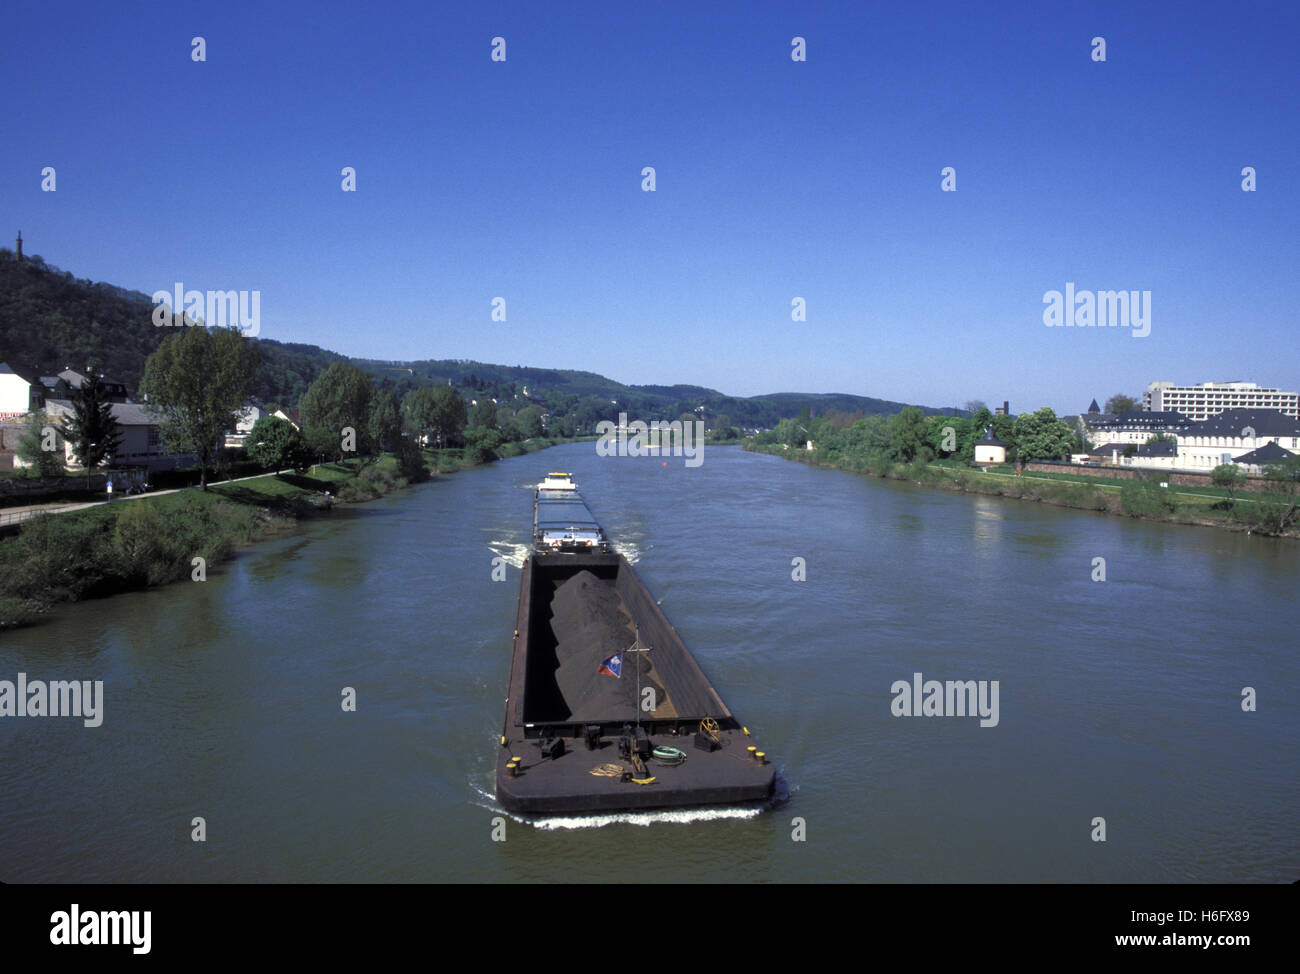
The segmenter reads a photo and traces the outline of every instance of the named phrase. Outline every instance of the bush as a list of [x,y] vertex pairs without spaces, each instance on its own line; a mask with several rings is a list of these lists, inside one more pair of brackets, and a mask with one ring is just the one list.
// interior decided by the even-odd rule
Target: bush
[[874,452],[868,455],[866,462],[866,466],[867,472],[871,475],[879,477],[885,477],[889,475],[891,465],[887,455],[882,452]]
[[1232,519],[1252,532],[1272,536],[1281,536],[1295,523],[1296,513],[1293,507],[1288,503],[1262,498],[1255,502],[1235,505],[1231,511]]
[[40,613],[40,606],[30,600],[0,597],[0,629],[31,624],[37,619]]
[[1104,493],[1094,488],[1082,485],[1071,485],[1061,490],[1059,502],[1064,506],[1086,510],[1107,511],[1109,507],[1107,499]]
[[1153,481],[1143,479],[1131,481],[1121,488],[1121,503],[1123,512],[1130,516],[1164,518],[1174,513],[1177,508],[1177,501],[1173,494]]
[[8,564],[4,586],[7,595],[42,601],[74,601],[87,597],[112,586],[115,580],[111,532],[112,520],[104,518],[87,518],[64,515],[43,515],[24,521],[19,537],[15,541],[14,563]]
[[918,457],[903,467],[903,475],[905,479],[919,483],[931,483],[937,480],[940,475],[929,463],[918,455]]
[[366,480],[359,477],[345,481],[338,489],[336,496],[341,502],[354,503],[370,500],[380,496],[381,492],[372,481]]
[[360,474],[360,478],[380,489],[380,493],[386,493],[394,487],[396,479],[394,473],[385,467],[374,465],[365,468]]
[[121,572],[127,579],[147,585],[157,584],[168,579],[174,569],[175,558],[173,540],[167,533],[163,518],[154,504],[136,501],[127,504],[119,511],[115,533],[115,539]]

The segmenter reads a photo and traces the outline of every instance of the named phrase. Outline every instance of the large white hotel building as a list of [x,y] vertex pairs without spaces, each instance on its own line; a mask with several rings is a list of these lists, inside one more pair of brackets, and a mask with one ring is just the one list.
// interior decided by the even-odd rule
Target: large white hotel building
[[1150,383],[1143,399],[1143,410],[1151,412],[1178,412],[1195,421],[1202,421],[1225,410],[1238,408],[1275,410],[1293,418],[1300,418],[1300,394],[1293,392],[1283,392],[1275,388],[1263,388],[1252,382],[1208,382],[1191,386],[1182,386],[1158,381]]

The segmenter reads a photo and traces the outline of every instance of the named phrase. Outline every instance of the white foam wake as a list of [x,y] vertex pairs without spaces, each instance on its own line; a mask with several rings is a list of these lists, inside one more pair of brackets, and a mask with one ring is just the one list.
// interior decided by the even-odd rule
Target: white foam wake
[[762,812],[762,808],[724,808],[720,809],[697,809],[667,810],[599,815],[557,817],[522,820],[540,830],[568,830],[604,827],[615,824],[625,824],[647,827],[657,823],[689,824],[696,822],[755,818]]
[[517,569],[522,569],[525,560],[531,552],[531,545],[523,544],[505,540],[489,541],[487,545],[496,556],[500,557],[510,566]]
[[629,564],[635,565],[641,560],[642,549],[636,541],[619,538],[611,538],[611,543],[615,549],[625,557]]
[[495,796],[471,780],[470,786],[480,799],[474,803],[497,814],[504,815],[518,823],[532,826],[541,831],[575,830],[597,828],[618,824],[625,824],[646,827],[659,823],[686,824],[708,821],[753,819],[760,815],[767,806],[731,808],[712,808],[665,810],[638,812],[531,818],[503,810],[496,802]]

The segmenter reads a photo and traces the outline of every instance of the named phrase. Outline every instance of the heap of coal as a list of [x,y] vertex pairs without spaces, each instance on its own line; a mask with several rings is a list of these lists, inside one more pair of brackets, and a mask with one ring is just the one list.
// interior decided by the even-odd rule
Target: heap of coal
[[[621,598],[612,586],[601,581],[588,571],[580,571],[557,587],[551,605],[552,613],[551,626],[557,642],[556,655],[559,664],[555,677],[573,721],[633,720],[637,711],[637,666],[641,669],[640,686],[653,688],[659,701],[666,698],[663,688],[648,676],[651,666],[645,654],[623,652],[633,645],[635,636]],[[617,678],[599,672],[602,661],[616,652],[623,653],[621,677]]]

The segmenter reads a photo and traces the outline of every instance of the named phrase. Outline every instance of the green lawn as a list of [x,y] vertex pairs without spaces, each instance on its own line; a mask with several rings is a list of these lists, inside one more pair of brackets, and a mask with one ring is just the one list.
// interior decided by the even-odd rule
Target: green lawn
[[[1082,474],[1046,472],[1040,471],[1026,471],[1021,477],[1035,479],[1048,479],[1074,483],[1089,484],[1117,490],[1133,481],[1129,479]],[[1173,484],[1170,489],[1181,495],[1197,495],[1215,502],[1227,499],[1229,495],[1227,489],[1212,487],[1203,487]],[[1014,476],[1014,466],[1010,465],[989,466],[987,473],[995,475]],[[1256,492],[1236,491],[1235,500],[1249,500],[1254,497],[1260,496],[1270,499],[1277,499],[1274,495],[1262,494]],[[1161,482],[1161,471],[1147,471],[1150,479]],[[948,461],[935,461],[936,465],[962,467],[962,464],[953,464]]]

